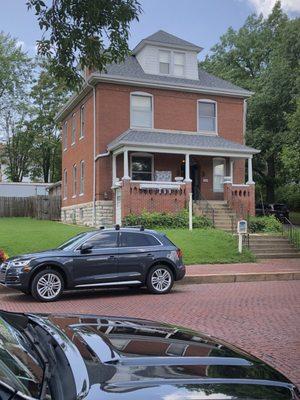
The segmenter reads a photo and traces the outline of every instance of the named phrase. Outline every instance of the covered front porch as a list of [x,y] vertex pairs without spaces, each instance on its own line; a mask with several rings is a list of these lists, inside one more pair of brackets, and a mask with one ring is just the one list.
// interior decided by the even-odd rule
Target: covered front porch
[[[253,153],[244,149],[251,149],[239,144],[237,148],[203,148],[186,143],[184,148],[166,142],[166,136],[160,137],[156,131],[154,139],[160,139],[158,143],[136,143],[120,142],[111,147],[112,159],[112,188],[114,192],[116,222],[120,223],[125,216],[131,213],[139,214],[144,211],[153,212],[177,212],[187,207],[191,192],[194,200],[226,200],[231,207],[241,209],[241,203],[247,213],[254,214],[254,184],[252,176],[252,159]],[[190,135],[194,141],[194,135],[186,134],[180,134],[186,141]],[[177,139],[178,133],[172,133],[171,140]],[[247,165],[247,183],[245,183],[245,165]],[[233,143],[220,138],[223,143]]]

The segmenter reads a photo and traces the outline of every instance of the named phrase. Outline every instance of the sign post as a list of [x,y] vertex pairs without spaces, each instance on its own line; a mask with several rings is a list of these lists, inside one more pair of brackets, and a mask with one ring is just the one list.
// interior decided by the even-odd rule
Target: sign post
[[239,253],[242,253],[242,249],[243,235],[247,234],[247,221],[245,220],[239,220],[237,224],[238,242],[238,249]]

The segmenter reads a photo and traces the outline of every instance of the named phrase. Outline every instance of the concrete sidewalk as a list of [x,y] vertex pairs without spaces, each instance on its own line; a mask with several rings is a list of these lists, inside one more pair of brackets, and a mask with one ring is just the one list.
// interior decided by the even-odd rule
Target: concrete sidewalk
[[280,259],[273,259],[255,263],[225,264],[207,264],[187,266],[187,271],[186,276],[183,281],[176,282],[180,284],[186,284],[195,283],[199,284],[204,283],[226,283],[243,282],[262,281],[295,280],[300,280],[300,259],[288,259],[284,260]]

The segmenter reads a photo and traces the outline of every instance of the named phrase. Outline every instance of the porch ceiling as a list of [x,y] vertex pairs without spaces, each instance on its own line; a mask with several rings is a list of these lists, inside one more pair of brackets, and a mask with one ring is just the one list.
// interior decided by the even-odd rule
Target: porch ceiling
[[108,151],[115,151],[122,148],[140,150],[145,150],[159,152],[179,153],[202,154],[212,154],[228,156],[237,156],[248,157],[259,152],[259,150],[228,140],[227,140],[220,136],[195,133],[174,132],[157,130],[143,130],[129,129],[118,137],[108,145]]

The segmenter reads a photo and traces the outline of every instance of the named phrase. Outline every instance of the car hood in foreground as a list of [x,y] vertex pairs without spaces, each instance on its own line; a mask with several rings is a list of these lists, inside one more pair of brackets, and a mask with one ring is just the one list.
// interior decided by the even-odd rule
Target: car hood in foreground
[[59,329],[63,336],[75,344],[85,362],[86,384],[89,389],[85,399],[90,400],[111,400],[162,399],[166,400],[197,399],[240,399],[281,400],[296,399],[296,387],[281,374],[263,362],[231,346],[199,333],[168,325],[144,320],[84,315],[39,315],[45,324]]

